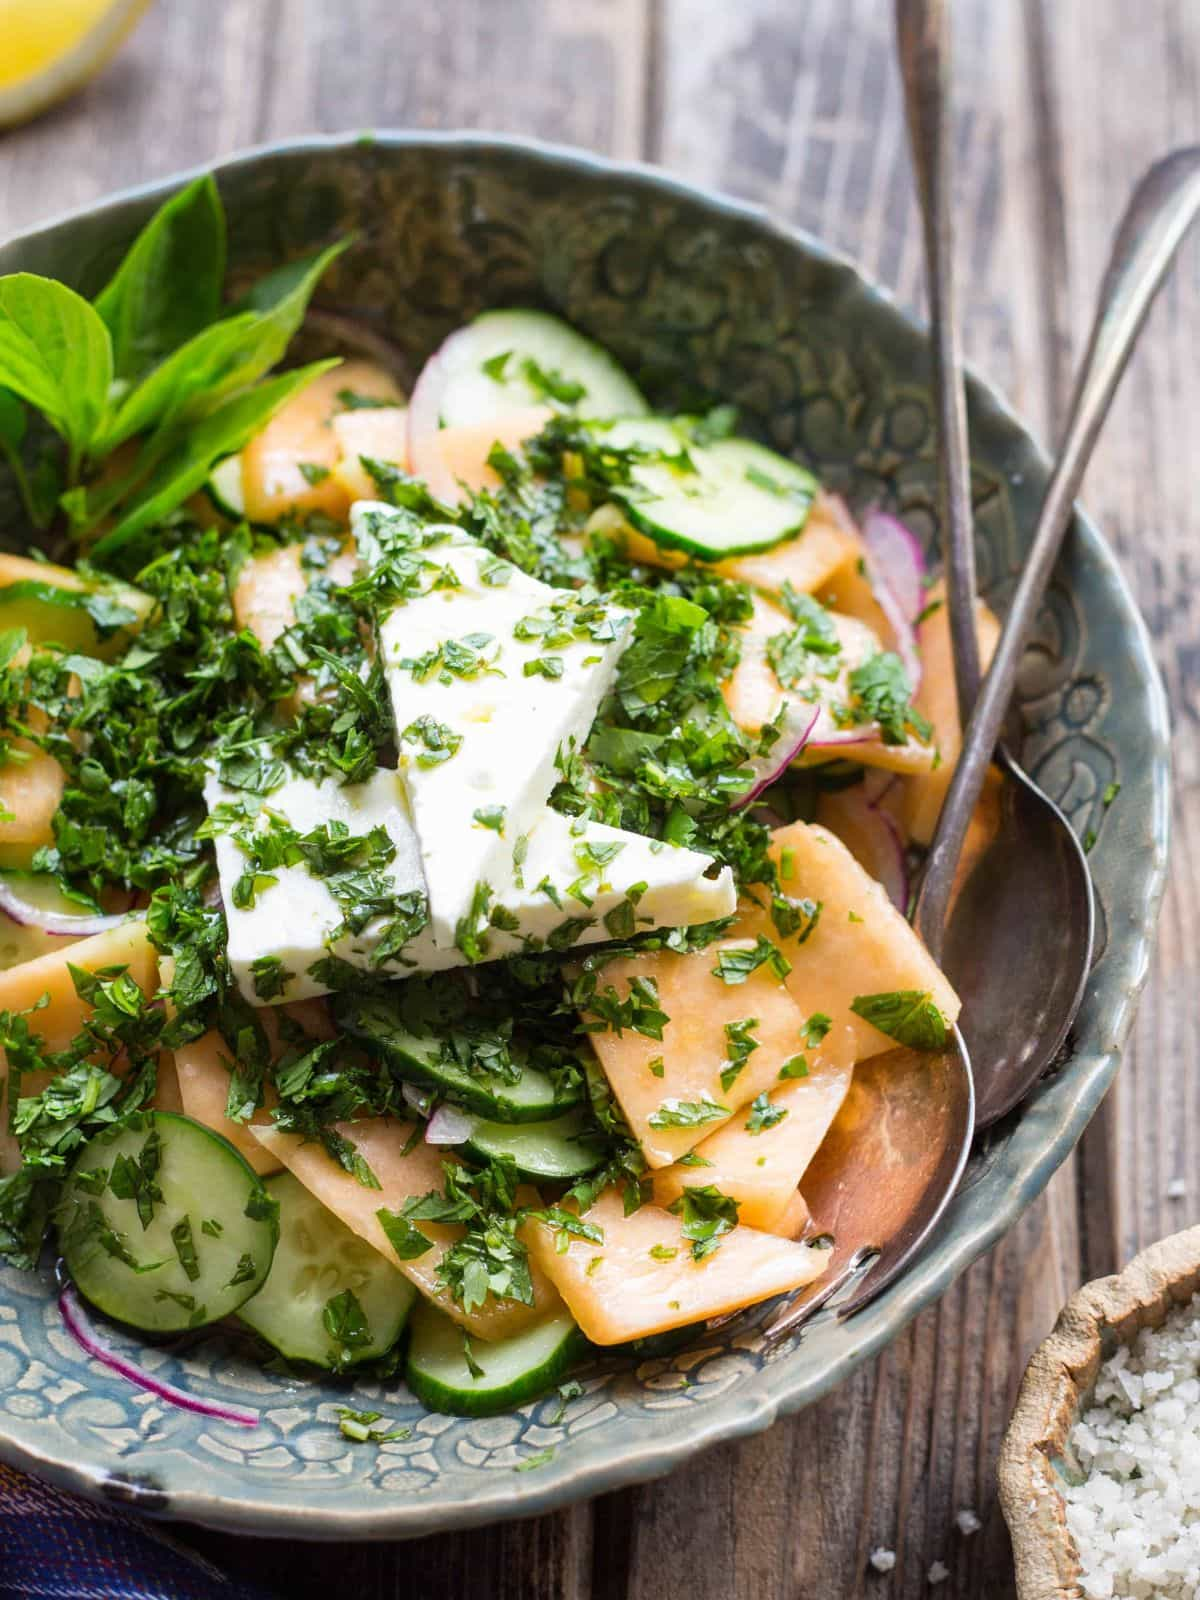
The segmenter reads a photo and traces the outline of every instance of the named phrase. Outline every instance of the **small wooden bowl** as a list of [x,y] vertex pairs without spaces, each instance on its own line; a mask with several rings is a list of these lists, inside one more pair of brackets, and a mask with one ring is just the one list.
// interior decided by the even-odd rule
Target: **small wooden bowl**
[[1024,1375],[999,1461],[999,1494],[1013,1541],[1018,1600],[1080,1600],[1081,1559],[1067,1525],[1061,1483],[1073,1464],[1067,1437],[1089,1396],[1101,1364],[1120,1343],[1131,1343],[1142,1329],[1160,1326],[1172,1309],[1189,1301],[1200,1289],[1200,1225],[1158,1242],[1134,1258],[1122,1273],[1087,1284],[1074,1295],[1061,1312],[1052,1333],[1035,1352]]

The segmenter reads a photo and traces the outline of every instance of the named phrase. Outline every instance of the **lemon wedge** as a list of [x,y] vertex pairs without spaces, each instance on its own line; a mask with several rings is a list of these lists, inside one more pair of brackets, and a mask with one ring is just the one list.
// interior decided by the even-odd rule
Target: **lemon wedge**
[[75,90],[103,66],[148,4],[148,0],[0,0],[0,128],[25,121]]

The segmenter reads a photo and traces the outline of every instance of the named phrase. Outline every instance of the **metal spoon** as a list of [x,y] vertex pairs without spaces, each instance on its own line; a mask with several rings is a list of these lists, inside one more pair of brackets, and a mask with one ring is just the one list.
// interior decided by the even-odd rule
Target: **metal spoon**
[[[857,1068],[851,1095],[805,1176],[804,1193],[817,1228],[834,1235],[835,1257],[814,1292],[784,1305],[763,1328],[770,1342],[801,1325],[851,1280],[859,1287],[837,1307],[843,1320],[875,1298],[921,1247],[957,1185],[970,1145],[971,1078],[969,1060],[956,1032],[955,1049],[922,1057],[895,1051]],[[1178,151],[1154,166],[1137,187],[1117,234],[1061,457],[1048,489],[1031,550],[964,745],[935,840],[935,888],[948,902],[968,824],[973,815],[1014,684],[1022,649],[1060,548],[1080,479],[1150,301],[1200,205],[1199,147]],[[1015,882],[1014,850],[1029,849],[1037,834],[1017,837],[1006,819],[996,842],[972,865],[965,887],[954,899],[954,936],[976,906],[987,910],[982,926],[997,922],[996,907]],[[897,13],[902,45],[927,37],[920,32],[940,5],[898,0]],[[1000,808],[1005,819],[1019,817],[1025,804],[1058,811],[1012,763],[1011,803]],[[1011,966],[980,965],[978,970],[1008,997],[1002,1002],[992,995],[993,1014],[1012,1013]],[[1025,1093],[1045,1061],[1030,1075],[1031,1054],[1016,1052],[1021,1083],[1009,1104]],[[1070,867],[1074,837],[1050,834]],[[981,981],[966,1003],[983,1005],[988,988]],[[1086,902],[1089,952],[1091,899],[1089,881]],[[944,51],[933,57],[933,69],[941,73]],[[1042,877],[1056,878],[1043,860]],[[964,1137],[960,1115],[968,1107]]]
[[[971,1059],[962,1034],[954,1028],[943,1052],[893,1051],[857,1066],[848,1098],[804,1176],[804,1195],[817,1228],[833,1237],[834,1257],[814,1292],[784,1305],[764,1327],[769,1342],[796,1328],[853,1280],[857,1288],[839,1303],[838,1317],[848,1317],[877,1296],[903,1269],[931,1233],[955,1191],[969,1155],[976,1115]],[[949,123],[949,27],[943,0],[896,0],[897,41],[924,226],[934,359],[934,385],[939,407],[938,446],[939,496],[947,546],[947,578],[959,705],[971,706],[979,688],[979,660],[974,628],[975,576],[965,399],[952,261],[951,129]],[[930,948],[939,957],[941,923]]]
[[[962,996],[964,1025],[976,1074],[977,1127],[985,1126],[1015,1106],[1054,1060],[1079,1006],[1090,967],[1094,911],[1086,858],[1060,810],[1033,784],[999,740],[1021,659],[1062,543],[1083,475],[1147,310],[1183,238],[1200,210],[1200,145],[1175,151],[1147,170],[1129,202],[1114,239],[1087,351],[1073,397],[1067,430],[992,664],[975,703],[926,866],[916,913],[917,926]],[[1002,774],[998,822],[985,847],[955,885],[963,844],[993,758]],[[1030,960],[1029,928],[1053,929],[1055,953],[1053,961]]]

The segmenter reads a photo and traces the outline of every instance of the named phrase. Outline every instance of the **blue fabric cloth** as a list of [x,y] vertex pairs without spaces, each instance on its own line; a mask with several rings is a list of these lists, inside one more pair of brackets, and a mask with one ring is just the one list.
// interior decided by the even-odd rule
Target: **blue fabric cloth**
[[36,1479],[0,1465],[0,1600],[273,1600],[265,1591],[233,1580],[155,1525],[66,1493]]

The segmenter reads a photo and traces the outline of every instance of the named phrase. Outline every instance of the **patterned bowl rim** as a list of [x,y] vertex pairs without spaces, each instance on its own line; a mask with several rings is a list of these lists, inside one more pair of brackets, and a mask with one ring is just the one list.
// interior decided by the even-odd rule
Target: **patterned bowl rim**
[[[1007,1231],[1044,1188],[1075,1145],[1112,1082],[1147,973],[1165,880],[1170,807],[1169,708],[1145,622],[1111,549],[1092,520],[1077,506],[1074,526],[1096,578],[1126,622],[1123,644],[1145,681],[1148,742],[1151,748],[1151,858],[1139,893],[1110,932],[1108,956],[1121,949],[1120,974],[1110,971],[1101,1040],[1075,1040],[1071,1081],[1060,1075],[1053,1095],[1028,1104],[1004,1152],[1012,1181],[987,1215],[941,1229],[915,1265],[854,1322],[861,1335],[819,1370],[805,1371],[787,1347],[757,1374],[752,1394],[734,1386],[659,1443],[620,1447],[573,1465],[567,1449],[533,1475],[489,1474],[502,1482],[479,1482],[471,1497],[399,1499],[385,1511],[292,1504],[204,1490],[195,1459],[161,1473],[161,1491],[143,1497],[127,1482],[122,1500],[145,1512],[258,1535],[312,1539],[399,1539],[542,1514],[578,1500],[664,1475],[703,1449],[765,1430],[779,1419],[816,1401],[889,1343]],[[854,297],[876,305],[926,343],[929,330],[847,256],[802,229],[775,220],[764,208],[678,178],[646,162],[616,161],[579,148],[522,136],[465,130],[383,130],[292,137],[249,148],[231,156],[126,189],[52,217],[3,241],[5,255],[65,225],[159,202],[187,181],[210,171],[219,177],[268,158],[390,148],[518,157],[570,177],[617,180],[700,206],[718,217],[751,227],[775,244],[828,267],[841,282],[832,302]],[[115,1485],[93,1466],[42,1453],[34,1444],[13,1438],[0,1418],[0,1460],[111,1505]],[[977,421],[1014,432],[1034,469],[1049,471],[1048,452],[991,383],[968,369],[969,400]]]

